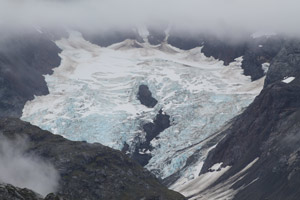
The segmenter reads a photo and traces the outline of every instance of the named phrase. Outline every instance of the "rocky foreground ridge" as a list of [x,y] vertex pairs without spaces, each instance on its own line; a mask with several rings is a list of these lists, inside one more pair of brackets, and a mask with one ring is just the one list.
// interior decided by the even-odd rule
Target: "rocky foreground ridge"
[[[91,200],[95,199],[126,200],[142,199],[149,200],[180,200],[185,198],[178,193],[169,190],[164,186],[149,172],[120,152],[97,143],[91,144],[84,142],[76,142],[70,141],[60,136],[52,134],[28,123],[22,121],[18,119],[4,118],[0,120],[0,134],[10,139],[14,139],[21,136],[28,139],[28,147],[26,153],[35,155],[52,163],[59,173],[60,177],[58,190],[57,192],[58,196],[52,195],[48,195],[47,199],[65,199],[80,200],[87,199]],[[17,188],[9,185],[2,184],[0,188],[0,197],[7,199],[40,199],[42,197],[29,190]]]

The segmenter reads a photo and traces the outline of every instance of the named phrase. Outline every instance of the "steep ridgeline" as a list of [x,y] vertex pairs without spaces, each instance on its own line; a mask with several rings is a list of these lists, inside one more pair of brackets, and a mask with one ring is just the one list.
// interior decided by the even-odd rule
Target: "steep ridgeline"
[[21,117],[23,107],[28,100],[32,100],[35,95],[45,95],[49,93],[43,75],[52,73],[52,69],[60,65],[60,57],[58,56],[60,50],[51,39],[51,35],[42,33],[40,30],[30,29],[23,29],[21,34],[15,31],[6,30],[5,28],[1,30],[0,49],[0,117]]
[[[153,175],[136,163],[120,152],[97,143],[91,144],[84,142],[73,142],[63,138],[62,136],[54,135],[35,126],[17,119],[0,119],[0,134],[12,140],[16,138],[23,137],[28,138],[28,147],[26,153],[38,156],[52,163],[58,171],[60,175],[59,187],[57,192],[59,196],[66,199],[79,200],[85,199],[94,200],[138,200],[142,199],[149,200],[184,200],[183,196],[175,192],[168,190],[165,186],[161,185]],[[23,195],[33,195],[32,191],[20,190],[16,188],[10,189],[6,186],[0,186],[0,195],[11,195],[11,192],[14,191]],[[54,198],[56,195],[50,195],[48,199]],[[18,199],[13,197],[8,199]],[[40,198],[31,198],[35,200]]]
[[268,199],[277,200],[294,200],[299,199],[300,175],[300,137],[299,133],[300,127],[299,121],[300,117],[300,76],[299,69],[297,64],[300,60],[300,42],[294,40],[286,43],[285,46],[274,59],[267,74],[264,90],[261,93],[254,101],[241,115],[237,117],[232,126],[225,131],[227,135],[209,154],[202,168],[200,177],[204,177],[208,175],[217,177],[215,182],[204,190],[199,189],[197,192],[189,193],[190,197],[208,197],[209,193],[213,193],[223,197],[231,193],[230,199],[241,200],[264,200]]
[[224,61],[224,65],[229,65],[229,63],[233,62],[235,58],[243,56],[242,68],[244,69],[244,74],[251,77],[252,81],[257,80],[262,77],[263,77],[267,69],[264,70],[262,65],[266,63],[266,68],[272,60],[282,48],[284,43],[284,39],[282,37],[273,35],[273,36],[250,37],[243,40],[239,42],[230,42],[230,40],[220,39],[212,35],[202,34],[183,33],[175,30],[171,30],[168,39],[168,43],[172,45],[181,49],[188,50],[197,47],[203,46],[202,51],[206,57],[210,57],[211,56],[215,58]]

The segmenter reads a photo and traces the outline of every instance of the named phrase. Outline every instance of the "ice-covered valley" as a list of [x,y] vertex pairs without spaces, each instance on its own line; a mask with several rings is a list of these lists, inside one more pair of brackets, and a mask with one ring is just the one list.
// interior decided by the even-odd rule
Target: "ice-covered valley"
[[[171,126],[150,142],[154,149],[140,154],[149,153],[152,157],[146,167],[161,178],[166,178],[180,170],[184,167],[189,157],[196,152],[202,152],[198,160],[181,172],[180,184],[183,185],[197,177],[201,169],[201,165],[208,149],[212,148],[213,144],[204,147],[205,141],[226,126],[228,122],[250,104],[263,88],[263,78],[252,83],[250,77],[244,76],[241,67],[242,58],[238,58],[228,66],[224,66],[222,61],[205,57],[201,52],[201,47],[186,51],[181,50],[166,44],[154,46],[144,43],[140,44],[133,40],[129,40],[104,48],[94,45],[83,39],[79,33],[72,32],[69,38],[55,42],[62,50],[61,54],[62,62],[52,75],[45,76],[50,94],[45,96],[37,96],[31,101],[27,102],[24,108],[22,119],[51,132],[62,135],[70,140],[84,140],[90,142],[98,142],[116,149],[121,150],[126,142],[129,146],[129,152],[134,150],[137,140],[145,140],[145,133],[142,128],[143,124],[153,121],[160,108],[171,117]],[[158,103],[154,108],[146,108],[137,98],[138,89],[141,84],[147,85]]]

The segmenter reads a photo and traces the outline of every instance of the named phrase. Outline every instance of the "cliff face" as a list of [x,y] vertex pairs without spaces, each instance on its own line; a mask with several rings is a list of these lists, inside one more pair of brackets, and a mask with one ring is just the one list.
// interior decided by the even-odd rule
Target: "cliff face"
[[[266,80],[264,89],[249,107],[239,116],[235,120],[232,126],[225,131],[227,135],[208,156],[202,169],[201,174],[208,172],[211,167],[216,163],[223,163],[222,166],[232,166],[227,172],[217,180],[217,184],[229,179],[240,172],[250,163],[256,159],[258,159],[250,168],[246,170],[241,178],[233,184],[232,189],[239,191],[233,199],[239,200],[266,199],[279,200],[283,199],[288,200],[297,199],[300,194],[298,189],[300,185],[300,173],[299,169],[300,165],[300,137],[299,133],[300,127],[300,86],[299,75],[296,63],[298,63],[299,57],[298,45],[294,42],[288,42],[286,45],[274,59],[270,67]],[[289,83],[281,82],[284,76],[293,76],[297,78]]]
[[60,50],[51,39],[49,35],[41,33],[33,29],[26,29],[20,34],[10,30],[4,31],[5,27],[1,32],[1,38],[0,42],[1,46],[0,51],[0,117],[20,117],[26,101],[34,99],[34,95],[45,95],[49,93],[43,75],[51,74],[54,67],[58,67],[61,59],[58,55]]
[[91,144],[84,142],[74,142],[67,140],[60,136],[51,134],[50,132],[44,131],[37,127],[29,124],[18,119],[6,119],[0,119],[0,133],[7,138],[12,139],[22,136],[28,138],[28,146],[27,153],[36,155],[52,163],[59,173],[60,177],[58,193],[61,198],[78,200],[87,199],[109,199],[113,200],[128,199],[157,199],[161,200],[174,199],[185,199],[182,195],[169,190],[164,186],[160,184],[158,180],[149,172],[120,152],[109,148],[97,143]]
[[271,84],[284,79],[286,77],[291,77],[289,76],[295,77],[300,75],[300,44],[299,40],[294,39],[286,42],[281,50],[271,63],[270,69],[265,80],[265,87]]

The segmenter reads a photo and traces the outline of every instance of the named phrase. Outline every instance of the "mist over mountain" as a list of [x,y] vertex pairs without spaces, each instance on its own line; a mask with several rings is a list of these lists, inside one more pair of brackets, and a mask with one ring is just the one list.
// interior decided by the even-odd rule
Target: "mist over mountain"
[[30,188],[39,193],[45,196],[50,193],[56,192],[58,185],[59,180],[59,176],[57,171],[52,164],[47,162],[43,160],[38,156],[26,152],[29,146],[27,139],[20,136],[14,139],[10,139],[2,135],[1,134],[0,149],[0,178],[1,182],[12,184],[19,187],[23,187]]
[[125,28],[148,24],[168,24],[182,31],[183,34],[187,31],[194,33],[203,32],[208,32],[216,35],[237,38],[243,38],[245,33],[251,33],[261,31],[271,33],[279,33],[296,36],[300,33],[300,29],[298,25],[299,14],[298,10],[299,6],[299,2],[295,0],[279,1],[266,0],[262,1],[232,0],[225,1],[219,0],[201,0],[175,1],[167,0],[163,1],[153,0],[129,0],[125,1],[117,0],[84,0],[65,1],[35,0],[21,1],[1,0],[0,16],[1,22],[16,26],[21,24],[47,26],[56,26],[79,27],[93,31],[114,28],[120,29]]

